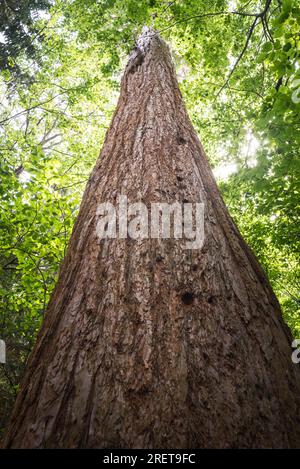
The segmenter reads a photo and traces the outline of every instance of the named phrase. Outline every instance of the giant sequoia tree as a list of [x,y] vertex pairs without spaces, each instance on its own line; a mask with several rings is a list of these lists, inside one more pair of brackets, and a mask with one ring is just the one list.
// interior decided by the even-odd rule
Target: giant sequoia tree
[[[156,33],[145,30],[130,58],[122,81],[119,101],[99,159],[88,183],[66,256],[17,399],[5,440],[5,447],[98,447],[170,447],[294,447],[300,444],[300,372],[291,360],[291,336],[282,319],[279,305],[264,273],[233,223],[222,200],[203,150],[184,108],[168,48]],[[201,249],[187,250],[183,239],[101,239],[97,236],[98,208],[101,202],[116,203],[121,193],[133,202],[143,201],[147,206],[154,202],[203,202],[205,207],[205,241]]]

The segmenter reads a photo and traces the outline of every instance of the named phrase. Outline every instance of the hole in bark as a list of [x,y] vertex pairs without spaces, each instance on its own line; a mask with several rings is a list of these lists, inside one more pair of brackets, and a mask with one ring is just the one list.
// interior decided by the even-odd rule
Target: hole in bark
[[214,298],[211,296],[210,296],[207,301],[207,302],[211,304],[214,303]]
[[185,144],[186,142],[186,141],[182,136],[178,136],[177,139],[178,144],[181,145]]
[[158,263],[163,261],[163,257],[160,255],[159,254],[156,258],[156,262],[158,262]]
[[189,201],[187,199],[183,199],[183,203],[188,203]]
[[194,296],[193,293],[189,292],[185,292],[181,297],[182,302],[186,305],[190,305],[193,304],[194,300]]
[[183,181],[184,178],[180,176],[177,176],[177,180],[180,182]]
[[197,271],[198,267],[197,265],[193,265],[192,268],[193,271]]

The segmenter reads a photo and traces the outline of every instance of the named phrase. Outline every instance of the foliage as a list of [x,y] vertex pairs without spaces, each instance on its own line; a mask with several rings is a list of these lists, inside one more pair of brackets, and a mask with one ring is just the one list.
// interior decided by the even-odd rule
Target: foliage
[[15,80],[21,81],[32,77],[32,73],[23,73],[23,61],[30,60],[34,63],[40,59],[40,44],[43,38],[43,31],[47,25],[42,25],[42,21],[38,21],[41,16],[45,15],[51,4],[51,0],[3,0],[0,5],[0,70],[10,72]]
[[[6,0],[0,12],[0,32],[5,32],[6,42],[0,44],[1,91],[3,96],[0,109],[0,336],[6,341],[8,349],[8,363],[0,369],[1,420],[0,427],[4,426],[19,383],[25,361],[32,347],[64,254],[86,181],[97,157],[117,99],[120,77],[134,40],[144,24],[151,25],[161,33],[171,46],[180,85],[191,119],[201,138],[231,214],[267,272],[281,303],[285,319],[295,336],[300,336],[299,287],[299,188],[300,106],[296,89],[300,82],[299,53],[300,9],[296,0],[235,0],[205,0],[173,1],[151,0],[68,0],[15,2]],[[53,3],[48,20],[30,14],[34,10],[47,9]],[[16,8],[19,15],[6,16],[9,7]],[[34,36],[42,30],[40,41]]]

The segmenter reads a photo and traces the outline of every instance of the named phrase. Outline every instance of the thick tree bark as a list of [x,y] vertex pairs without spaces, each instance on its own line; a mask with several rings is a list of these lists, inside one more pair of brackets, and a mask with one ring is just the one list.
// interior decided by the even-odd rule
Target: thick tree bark
[[[208,447],[300,447],[299,403],[300,381],[299,369],[291,361],[291,336],[282,319],[279,305],[264,273],[240,235],[222,200],[201,145],[186,113],[167,46],[157,35],[147,32],[139,38],[139,46],[131,56],[122,81],[119,101],[99,159],[88,183],[61,272],[17,399],[5,440],[5,447],[94,447],[199,448]],[[126,194],[131,202],[141,201],[149,206],[151,202],[203,202],[205,206],[205,241],[202,249],[185,250],[185,239],[98,239],[96,232],[98,204],[107,201],[116,204],[119,193]]]

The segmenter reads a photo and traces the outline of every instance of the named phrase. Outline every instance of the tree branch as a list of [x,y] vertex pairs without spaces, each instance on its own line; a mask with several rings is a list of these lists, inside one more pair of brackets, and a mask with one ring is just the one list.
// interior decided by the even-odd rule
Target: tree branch
[[235,63],[226,80],[224,84],[220,89],[216,96],[218,97],[223,90],[229,83],[230,79],[242,58],[247,49],[251,39],[253,33],[255,28],[259,23],[259,19],[262,22],[263,26],[265,25],[264,20],[272,1],[273,0],[266,0],[266,2],[264,10],[258,14],[255,14],[255,18],[248,31],[245,44]]
[[233,15],[239,15],[245,17],[256,17],[256,18],[261,14],[250,13],[238,11],[222,11],[218,12],[215,12],[205,13],[188,17],[183,18],[173,23],[165,28],[163,28],[156,33],[159,34],[165,31],[170,29],[176,25],[180,23],[186,22],[190,20],[203,18],[210,17],[220,16]]
[[256,17],[253,22],[248,32],[245,44],[235,63],[228,76],[225,82],[218,92],[216,96],[218,97],[226,86],[229,84],[230,79],[239,63],[247,49],[248,46],[253,32],[258,23],[258,17]]

